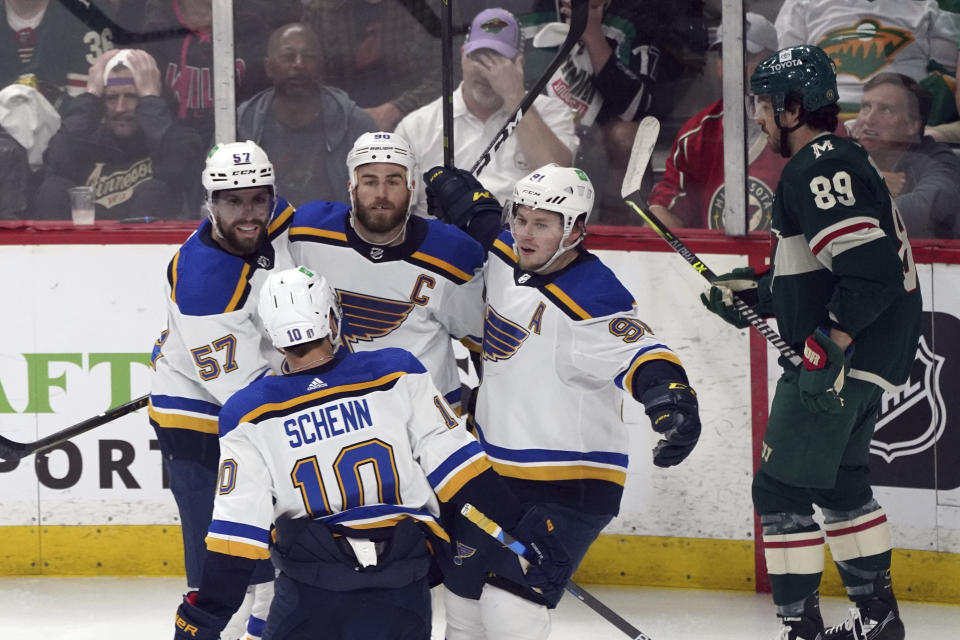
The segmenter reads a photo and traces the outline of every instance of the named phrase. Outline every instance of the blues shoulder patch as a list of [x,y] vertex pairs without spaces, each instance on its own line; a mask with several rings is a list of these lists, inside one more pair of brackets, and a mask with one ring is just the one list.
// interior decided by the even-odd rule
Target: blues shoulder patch
[[205,244],[200,238],[198,232],[190,237],[179,250],[168,268],[168,279],[171,284],[172,298],[182,314],[194,316],[220,315],[242,308],[250,291],[249,280],[253,272],[253,267],[241,258]]
[[348,218],[349,206],[341,202],[313,201],[300,206],[293,215],[288,235],[291,242],[312,242],[342,246],[347,246],[346,226]]
[[581,260],[571,268],[563,271],[551,282],[539,287],[544,295],[549,298],[567,315],[574,320],[584,320],[627,312],[631,310],[635,304],[634,298],[610,269],[594,256],[587,254],[588,259]]
[[458,284],[464,283],[473,278],[475,270],[482,266],[485,258],[483,248],[479,243],[457,227],[443,223],[438,220],[428,220],[427,225],[427,233],[419,248],[411,254],[407,260]]

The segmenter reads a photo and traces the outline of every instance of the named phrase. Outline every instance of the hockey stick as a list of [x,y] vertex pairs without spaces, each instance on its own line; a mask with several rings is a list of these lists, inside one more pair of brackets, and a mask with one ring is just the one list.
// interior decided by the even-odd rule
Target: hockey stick
[[442,0],[441,31],[442,112],[443,166],[449,169],[454,167],[454,141],[452,96],[453,92],[452,11],[452,0]]
[[[538,562],[536,555],[532,552],[521,542],[515,539],[473,506],[468,503],[461,508],[461,514],[481,529],[496,539],[509,549],[533,564]],[[570,579],[566,585],[566,590],[624,633],[635,640],[653,640],[636,628]]]
[[[659,120],[651,116],[646,116],[639,125],[622,187],[621,195],[626,204],[645,220],[649,226],[711,284],[718,277],[681,241],[653,214],[643,209],[640,198],[640,186],[660,130]],[[734,294],[733,303],[736,310],[794,366],[800,366],[802,358],[749,306]]]
[[146,406],[150,395],[144,395],[78,423],[74,425],[33,442],[19,443],[0,436],[0,458],[7,460],[18,460],[36,452],[56,445]]
[[484,168],[490,163],[492,156],[512,133],[556,71],[561,66],[580,39],[586,27],[589,9],[588,0],[572,0],[570,27],[565,39],[556,55],[540,77],[527,93],[503,126],[488,145],[471,169],[471,173],[478,177]]

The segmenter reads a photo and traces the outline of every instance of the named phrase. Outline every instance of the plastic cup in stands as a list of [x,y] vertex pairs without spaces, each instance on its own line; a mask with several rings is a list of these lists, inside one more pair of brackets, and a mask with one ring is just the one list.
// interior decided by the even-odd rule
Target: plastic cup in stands
[[95,219],[94,192],[93,187],[87,186],[77,186],[69,189],[69,193],[71,206],[72,220],[75,225],[89,225],[94,223]]

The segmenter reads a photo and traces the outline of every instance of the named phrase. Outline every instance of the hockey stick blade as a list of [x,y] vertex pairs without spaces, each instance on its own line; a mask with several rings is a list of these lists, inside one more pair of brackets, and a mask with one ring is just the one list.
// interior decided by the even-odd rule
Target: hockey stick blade
[[[528,549],[525,545],[508,534],[498,525],[469,503],[465,503],[461,509],[461,514],[481,529],[496,539],[513,552],[534,564],[538,562],[536,555]],[[566,585],[566,591],[592,609],[605,619],[634,640],[653,640],[648,636],[637,629],[627,621],[573,581],[569,580]]]
[[[625,203],[644,219],[646,223],[701,275],[712,284],[717,278],[716,274],[708,267],[652,213],[645,210],[641,204],[640,191],[640,182],[649,160],[659,132],[659,123],[643,125],[654,118],[648,116],[641,123],[636,136],[621,191]],[[735,309],[794,366],[800,366],[802,361],[799,355],[750,306],[734,294],[733,301]]]
[[118,406],[33,442],[18,443],[0,435],[0,458],[7,460],[19,460],[36,452],[56,445],[146,406],[150,395],[145,395]]
[[621,189],[621,196],[625,199],[632,193],[640,190],[643,177],[649,164],[657,140],[660,132],[660,124],[658,119],[652,116],[645,116],[639,124]]
[[569,30],[565,39],[556,55],[537,81],[526,94],[514,111],[508,118],[506,123],[497,133],[472,167],[470,172],[478,177],[482,171],[492,160],[492,156],[510,136],[528,110],[531,108],[536,98],[543,90],[557,69],[562,65],[581,37],[586,28],[589,12],[588,0],[572,0],[570,26]]

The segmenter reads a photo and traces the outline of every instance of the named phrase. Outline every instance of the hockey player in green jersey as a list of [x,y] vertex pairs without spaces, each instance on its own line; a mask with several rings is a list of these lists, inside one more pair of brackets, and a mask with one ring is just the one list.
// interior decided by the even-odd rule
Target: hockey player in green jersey
[[[799,369],[782,359],[783,371],[776,388],[762,449],[762,461],[753,483],[753,501],[762,525],[765,558],[781,628],[778,640],[902,640],[905,634],[890,580],[891,536],[884,511],[874,498],[869,482],[869,448],[883,392],[907,381],[920,334],[921,296],[905,225],[883,181],[862,146],[832,134],[837,124],[837,86],[833,63],[820,48],[804,45],[783,49],[760,64],[749,81],[756,101],[755,117],[773,149],[790,158],[782,174],[773,204],[772,227],[778,238],[770,272],[757,276],[749,267],[724,276],[702,299],[708,308],[738,327],[748,326],[732,306],[732,292],[755,304],[759,314],[775,317],[785,342],[805,355]],[[817,602],[825,538],[854,607],[846,623],[826,629]],[[813,520],[814,504],[823,511],[823,529]]]

